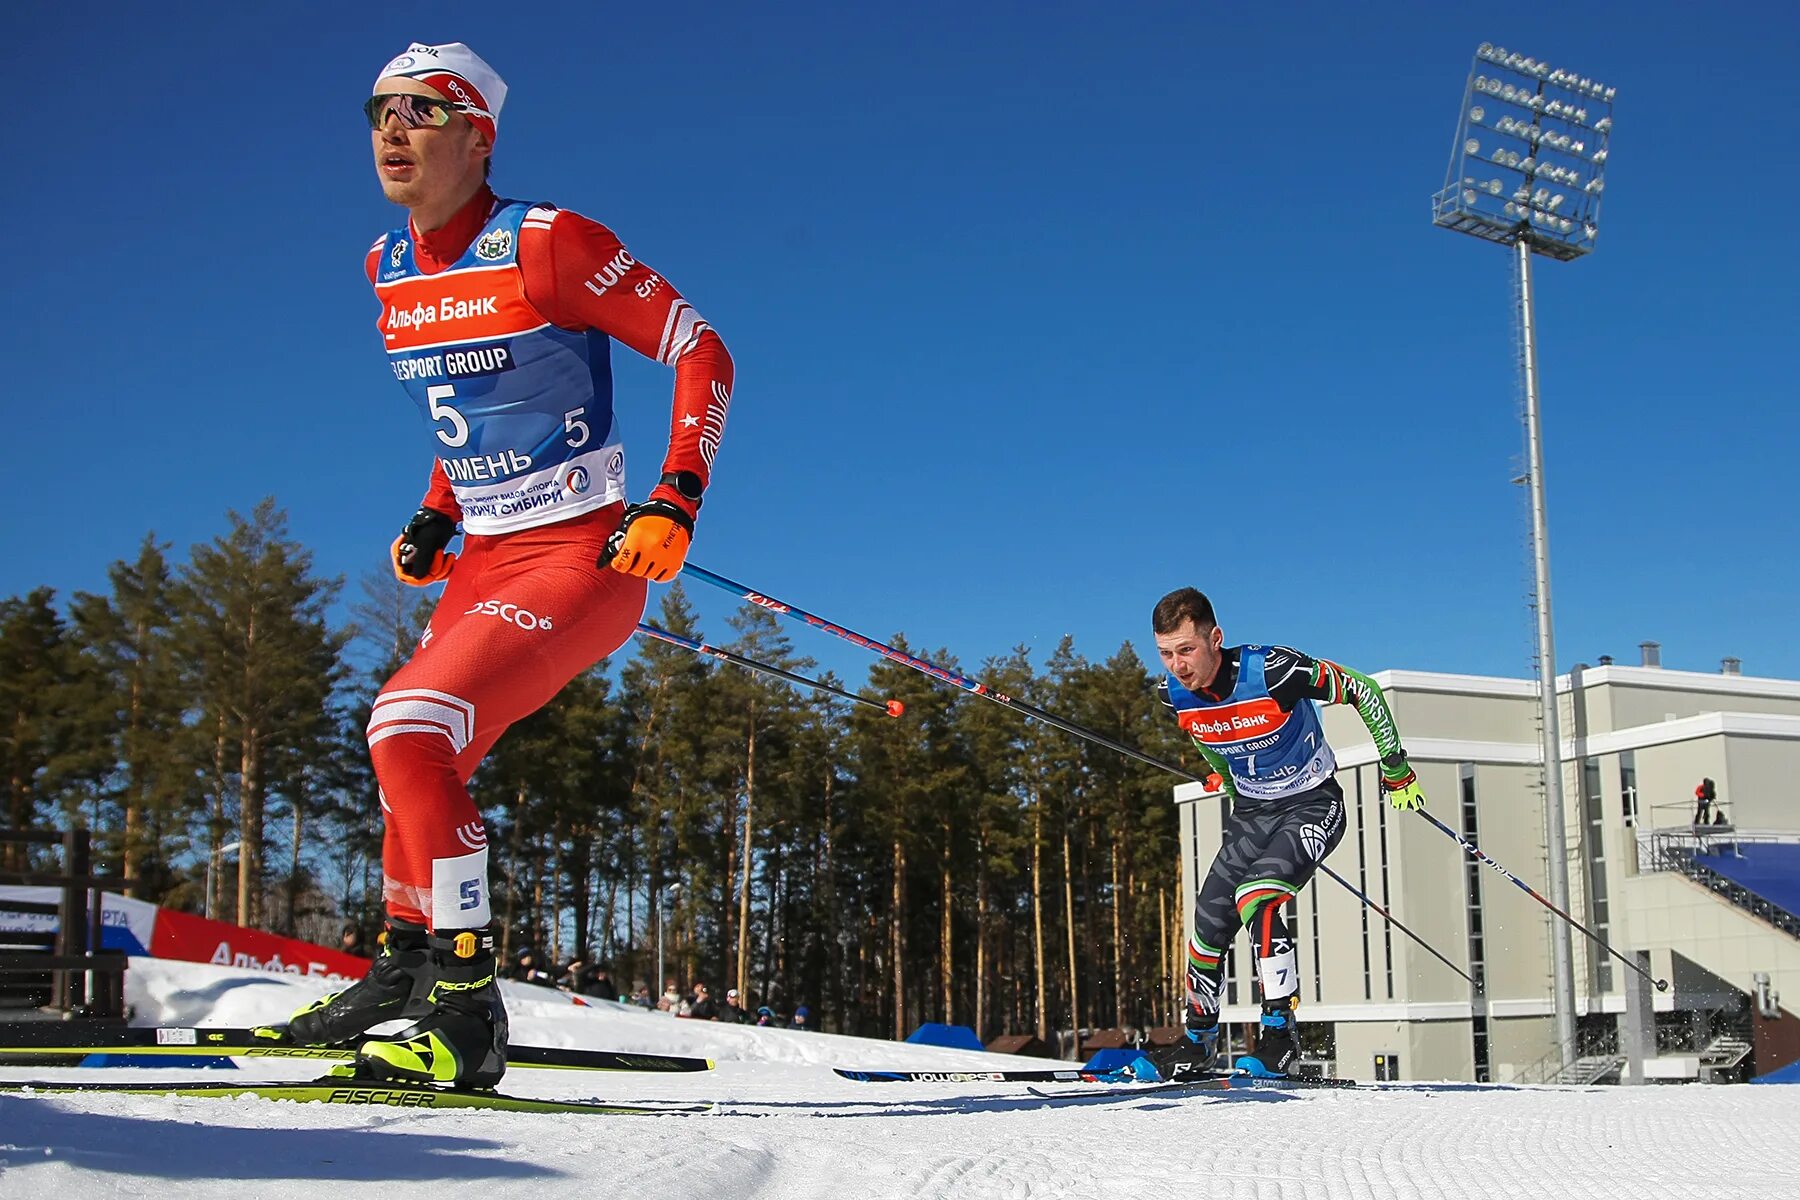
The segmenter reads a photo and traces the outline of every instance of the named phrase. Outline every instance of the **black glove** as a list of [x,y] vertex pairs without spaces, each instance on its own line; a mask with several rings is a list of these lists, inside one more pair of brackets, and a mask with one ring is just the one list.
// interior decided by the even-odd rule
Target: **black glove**
[[444,548],[456,533],[456,519],[427,507],[421,507],[410,519],[392,546],[392,558],[396,579],[413,586],[425,586],[447,579],[457,555],[444,552]]

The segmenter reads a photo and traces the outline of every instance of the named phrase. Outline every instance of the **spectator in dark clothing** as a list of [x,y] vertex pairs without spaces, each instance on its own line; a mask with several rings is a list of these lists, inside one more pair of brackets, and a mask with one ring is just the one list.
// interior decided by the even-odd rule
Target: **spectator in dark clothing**
[[618,1001],[620,997],[617,987],[611,979],[608,967],[602,962],[584,970],[584,977],[577,989],[580,994],[611,1001]]
[[354,923],[344,924],[341,934],[339,949],[342,953],[365,959],[371,957],[363,937],[361,928]]
[[734,988],[727,991],[724,1002],[720,1009],[719,1020],[724,1023],[737,1024],[746,1023],[746,1014],[740,1003],[740,993]]
[[707,984],[697,981],[694,985],[694,995],[685,1016],[698,1020],[711,1020],[715,1021],[719,1019],[719,1005],[711,996]]
[[502,973],[502,977],[514,981],[548,987],[556,987],[556,980],[549,972],[543,969],[532,946],[523,944],[515,954],[512,964]]
[[642,979],[634,981],[631,995],[626,1002],[632,1005],[653,1011],[657,1008],[655,998],[651,995],[648,983]]
[[779,1027],[779,1023],[773,1010],[766,1006],[758,1007],[755,1024],[759,1027]]
[[592,976],[591,952],[584,952],[568,962],[557,978],[557,987],[580,994],[583,981]]
[[788,1028],[798,1030],[812,1030],[810,1008],[805,1005],[799,1005],[795,1009]]
[[1712,779],[1704,777],[1695,790],[1696,806],[1693,825],[1700,826],[1716,823],[1712,811],[1717,801],[1716,785]]

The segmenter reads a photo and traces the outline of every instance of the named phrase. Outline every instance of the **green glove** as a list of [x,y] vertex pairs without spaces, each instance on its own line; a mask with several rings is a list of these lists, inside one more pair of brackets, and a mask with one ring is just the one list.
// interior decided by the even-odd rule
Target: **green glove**
[[1387,791],[1390,804],[1395,810],[1416,811],[1425,808],[1425,798],[1414,772],[1404,753],[1382,758],[1382,788]]

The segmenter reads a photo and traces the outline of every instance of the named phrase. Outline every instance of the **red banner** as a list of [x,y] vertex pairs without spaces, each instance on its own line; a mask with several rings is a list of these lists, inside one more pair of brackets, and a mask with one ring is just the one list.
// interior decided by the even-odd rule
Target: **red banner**
[[157,914],[150,952],[154,957],[229,966],[311,977],[361,978],[369,966],[369,961],[302,941],[162,908]]

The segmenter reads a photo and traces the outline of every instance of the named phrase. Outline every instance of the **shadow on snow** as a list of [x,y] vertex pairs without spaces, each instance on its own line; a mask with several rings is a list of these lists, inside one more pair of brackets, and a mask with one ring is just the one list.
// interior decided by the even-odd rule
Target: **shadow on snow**
[[[186,1120],[99,1113],[66,1109],[49,1098],[0,1097],[0,1172],[59,1162],[83,1170],[173,1179],[308,1179],[341,1181],[555,1179],[563,1173],[540,1165],[496,1156],[510,1148],[508,1143],[481,1138],[445,1136],[421,1132],[418,1122],[396,1117],[378,1124],[344,1128],[297,1129],[201,1124]],[[405,1127],[389,1131],[382,1126],[398,1123]]]

